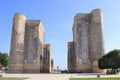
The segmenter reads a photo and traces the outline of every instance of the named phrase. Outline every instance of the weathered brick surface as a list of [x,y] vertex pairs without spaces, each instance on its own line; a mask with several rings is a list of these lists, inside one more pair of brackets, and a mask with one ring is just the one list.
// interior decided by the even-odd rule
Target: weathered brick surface
[[53,63],[51,54],[53,53],[51,53],[52,51],[51,52],[52,49],[50,44],[45,44],[44,47],[43,61],[43,70],[41,71],[46,72],[53,72]]
[[[72,55],[68,57],[68,63],[69,63],[68,66],[68,68],[69,70],[74,69],[75,71],[90,72],[104,72],[104,70],[100,70],[98,67],[98,62],[96,62],[97,60],[103,56],[104,52],[104,46],[103,33],[103,29],[102,14],[100,9],[95,9],[97,10],[94,10],[90,13],[79,13],[75,16],[74,20],[73,29],[73,38],[74,48],[73,45],[69,45],[72,43],[68,43],[68,47],[71,47],[69,48],[68,49],[68,54],[72,53],[70,54]],[[73,60],[73,57],[77,58],[75,60],[75,64],[76,66],[71,68],[71,65],[72,65],[71,60]],[[74,53],[73,51],[74,49]]]
[[[26,17],[24,15],[20,14],[16,14],[14,15],[13,24],[12,34],[11,45],[9,61],[9,67],[10,72],[17,73],[24,73],[22,72],[31,73],[37,73],[42,72],[43,67],[44,63],[43,61],[43,57],[47,57],[43,55],[45,54],[49,54],[50,58],[51,56],[51,49],[48,49],[48,53],[44,53],[47,51],[44,52],[44,28],[41,21],[39,20],[26,20]],[[51,70],[51,66],[44,66],[44,68],[50,68]],[[52,60],[48,59],[47,58],[48,62],[52,62],[50,61]],[[49,72],[51,72],[50,70]]]
[[[24,40],[25,28],[25,24],[24,24],[26,20],[26,17],[24,15],[20,14],[15,14],[13,21],[12,37],[11,42],[11,46],[10,55],[9,62],[10,72],[21,72],[19,73],[23,72],[23,68],[24,64],[23,66],[24,58]],[[18,64],[20,65],[17,65]]]

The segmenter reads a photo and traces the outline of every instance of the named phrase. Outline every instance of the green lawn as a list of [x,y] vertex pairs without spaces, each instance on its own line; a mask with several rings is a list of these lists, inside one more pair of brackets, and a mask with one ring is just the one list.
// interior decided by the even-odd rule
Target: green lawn
[[120,78],[70,78],[70,80],[120,80]]
[[0,80],[25,80],[22,78],[0,78]]

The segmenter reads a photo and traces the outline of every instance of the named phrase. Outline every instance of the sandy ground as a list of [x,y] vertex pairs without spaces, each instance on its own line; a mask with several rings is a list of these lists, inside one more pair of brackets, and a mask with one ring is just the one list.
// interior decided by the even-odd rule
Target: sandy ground
[[44,74],[46,73],[42,74],[9,74],[11,73],[7,74],[3,73],[5,74],[2,74],[2,77],[14,77],[27,78],[24,80],[69,80],[69,78],[97,78],[98,75],[100,75],[100,78],[107,77],[119,77],[120,79],[120,74],[114,75],[98,74],[99,73],[87,73],[73,74],[46,74],[48,73]]

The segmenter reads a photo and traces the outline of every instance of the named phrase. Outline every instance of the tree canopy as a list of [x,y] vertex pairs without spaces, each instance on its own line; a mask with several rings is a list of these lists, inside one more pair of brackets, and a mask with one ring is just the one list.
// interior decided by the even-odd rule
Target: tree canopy
[[0,63],[3,67],[7,67],[8,65],[8,55],[9,54],[0,52]]
[[109,52],[100,59],[99,58],[98,64],[99,62],[99,68],[102,69],[107,69],[111,68],[112,69],[116,69],[120,68],[120,50],[118,49],[114,49],[116,50],[113,50]]

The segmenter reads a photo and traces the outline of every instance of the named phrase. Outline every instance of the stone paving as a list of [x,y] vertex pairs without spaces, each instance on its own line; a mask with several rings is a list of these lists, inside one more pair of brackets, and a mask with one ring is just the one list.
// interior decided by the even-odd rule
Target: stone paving
[[97,74],[93,73],[89,73],[75,74],[51,74],[45,73],[47,74],[2,74],[2,77],[15,77],[13,78],[17,77],[22,78],[27,78],[24,80],[69,80],[69,78],[97,78],[97,75],[100,75],[100,79],[102,77],[116,77],[120,78],[120,74],[114,75],[98,74],[96,73]]

